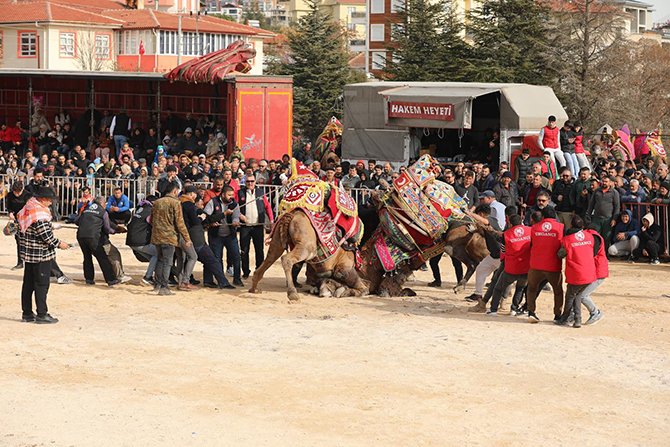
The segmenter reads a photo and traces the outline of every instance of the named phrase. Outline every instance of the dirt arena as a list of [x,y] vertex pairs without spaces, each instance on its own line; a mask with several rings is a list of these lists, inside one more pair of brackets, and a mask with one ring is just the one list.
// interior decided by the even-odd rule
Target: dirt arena
[[[409,299],[322,299],[304,296],[299,304],[287,304],[284,278],[277,264],[267,274],[261,295],[250,295],[243,290],[226,293],[206,289],[160,298],[138,283],[144,268],[123,244],[124,236],[113,236],[135,281],[109,290],[99,277],[97,286],[84,285],[79,248],[57,253],[61,268],[76,281],[71,285],[52,285],[49,296],[50,313],[62,321],[49,327],[19,322],[22,271],[10,271],[15,262],[14,238],[3,237],[0,247],[0,446],[507,446],[667,446],[670,423],[670,318],[670,266],[613,264],[610,278],[594,296],[606,316],[596,327],[560,328],[546,321],[536,326],[510,316],[468,315],[463,297],[450,291],[454,278],[448,258],[442,262],[446,287],[439,291],[425,287],[431,273],[419,271],[411,284],[420,296]],[[550,294],[541,294],[539,318],[551,318]],[[66,241],[74,241],[74,229],[62,228],[56,234]]]

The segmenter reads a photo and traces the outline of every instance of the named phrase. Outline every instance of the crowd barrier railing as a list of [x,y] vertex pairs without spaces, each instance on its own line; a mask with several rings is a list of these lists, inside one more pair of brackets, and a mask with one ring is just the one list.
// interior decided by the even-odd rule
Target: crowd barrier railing
[[634,219],[641,223],[642,217],[648,213],[652,214],[654,218],[654,222],[659,225],[662,231],[662,248],[664,256],[670,256],[670,239],[669,228],[670,206],[663,204],[641,203],[622,203],[622,209],[631,211]]

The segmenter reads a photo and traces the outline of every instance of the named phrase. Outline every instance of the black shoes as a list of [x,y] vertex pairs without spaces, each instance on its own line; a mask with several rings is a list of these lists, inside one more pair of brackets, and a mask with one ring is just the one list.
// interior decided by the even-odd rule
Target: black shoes
[[207,288],[211,288],[215,289],[220,287],[213,283],[203,283],[203,287]]
[[244,285],[241,280],[234,280],[233,283],[234,286],[240,287],[244,287]]
[[24,263],[22,262],[18,262],[16,265],[11,268],[11,270],[18,270],[23,269],[24,265]]
[[440,281],[435,280],[427,284],[428,287],[440,288],[441,286],[441,281]]
[[28,315],[23,315],[21,321],[24,322],[35,322],[35,314],[32,314]]
[[474,293],[464,298],[466,301],[471,302],[476,302],[482,299],[483,298],[482,295],[474,294]]
[[230,284],[226,284],[226,285],[218,287],[221,289],[225,289],[229,290],[236,289],[236,287]]
[[243,274],[242,278],[246,280],[247,279],[249,278],[250,274],[248,273],[244,274]]
[[96,284],[94,280],[87,280],[84,282],[88,285],[94,285]]
[[47,314],[43,316],[36,316],[35,319],[35,323],[38,324],[53,324],[58,323],[58,319],[53,317],[49,314]]
[[108,281],[108,286],[111,287],[113,287],[119,284],[121,284],[121,280],[120,279],[116,279],[109,282]]

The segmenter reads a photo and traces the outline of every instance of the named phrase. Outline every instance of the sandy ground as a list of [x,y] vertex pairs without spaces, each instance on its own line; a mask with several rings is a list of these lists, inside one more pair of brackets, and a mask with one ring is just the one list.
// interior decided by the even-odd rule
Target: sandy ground
[[[252,296],[241,290],[228,294],[208,289],[166,297],[155,296],[138,283],[144,268],[123,245],[123,236],[114,236],[134,282],[115,288],[84,285],[79,248],[57,254],[59,263],[76,284],[52,285],[49,297],[50,312],[62,322],[49,326],[19,323],[21,272],[9,270],[15,262],[14,239],[3,237],[0,252],[0,446],[429,446],[466,445],[667,446],[670,426],[670,299],[661,296],[669,292],[670,266],[613,264],[611,277],[593,297],[607,315],[599,325],[577,329],[558,327],[546,321],[536,326],[510,316],[489,317],[467,313],[463,294],[427,288],[430,272],[418,272],[412,284],[420,296],[409,299],[322,299],[305,296],[299,304],[288,304],[280,267],[272,267],[262,285],[265,293]],[[542,293],[539,317],[551,317],[550,294]],[[444,277],[449,288],[455,279],[448,259],[444,259]],[[74,241],[73,229],[57,230],[62,239]]]

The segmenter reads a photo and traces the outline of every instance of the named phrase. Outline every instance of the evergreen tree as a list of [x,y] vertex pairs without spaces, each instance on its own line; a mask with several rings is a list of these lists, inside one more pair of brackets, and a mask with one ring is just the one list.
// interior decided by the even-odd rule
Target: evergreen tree
[[337,114],[337,104],[343,93],[344,85],[355,80],[355,75],[348,65],[349,55],[346,38],[346,33],[338,22],[318,8],[319,0],[306,0],[309,10],[308,14],[300,18],[296,25],[287,31],[288,47],[287,57],[269,64],[269,72],[273,74],[293,76],[294,94],[294,124],[297,131],[312,141],[319,135],[332,116]]
[[386,59],[385,77],[396,80],[417,81],[439,81],[443,75],[441,55],[440,29],[445,14],[443,1],[433,2],[429,0],[408,0],[403,4],[399,15],[400,19],[398,24],[393,24],[391,32],[392,44],[388,51],[393,56]]
[[550,83],[554,78],[551,71],[550,23],[549,12],[546,6],[536,0],[482,0],[480,6],[472,11],[468,19],[468,33],[473,43],[473,50],[472,64],[469,69],[469,76],[472,81],[542,84]]

